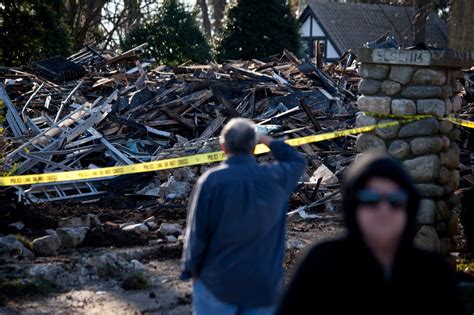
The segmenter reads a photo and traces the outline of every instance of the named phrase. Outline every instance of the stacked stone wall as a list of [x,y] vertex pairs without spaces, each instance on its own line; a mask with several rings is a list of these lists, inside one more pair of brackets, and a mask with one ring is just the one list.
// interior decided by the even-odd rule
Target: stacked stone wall
[[[463,88],[457,80],[463,76],[461,71],[451,68],[427,66],[362,63],[360,69],[361,80],[359,87],[358,107],[361,112],[400,116],[421,115],[432,115],[434,117],[397,126],[379,129],[374,132],[359,135],[356,143],[357,151],[379,150],[386,152],[401,161],[415,181],[422,198],[418,218],[419,229],[415,241],[422,247],[443,253],[447,253],[454,249],[453,237],[456,233],[458,218],[452,210],[458,206],[459,201],[454,194],[459,184],[459,149],[456,143],[460,133],[457,127],[450,122],[437,119],[458,112],[461,108],[461,98],[459,94]],[[358,127],[393,121],[398,119],[364,114],[357,117],[356,122]]]

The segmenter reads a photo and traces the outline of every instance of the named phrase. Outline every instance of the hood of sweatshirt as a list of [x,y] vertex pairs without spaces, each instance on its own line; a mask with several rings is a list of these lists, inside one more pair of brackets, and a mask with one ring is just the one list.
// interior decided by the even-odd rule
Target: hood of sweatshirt
[[384,154],[370,152],[359,156],[355,162],[349,167],[345,174],[342,189],[342,197],[344,216],[349,237],[354,238],[360,241],[362,240],[361,232],[357,224],[355,215],[358,204],[356,196],[357,192],[364,188],[369,180],[375,177],[380,177],[392,180],[408,193],[408,201],[406,209],[407,213],[407,223],[405,231],[401,241],[401,245],[411,245],[416,234],[416,217],[419,205],[419,196],[411,178],[400,162]]

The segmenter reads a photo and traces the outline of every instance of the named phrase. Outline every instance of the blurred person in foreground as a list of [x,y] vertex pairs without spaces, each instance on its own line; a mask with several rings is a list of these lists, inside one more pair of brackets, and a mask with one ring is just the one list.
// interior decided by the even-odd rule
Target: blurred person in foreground
[[[283,259],[284,255],[286,210],[289,198],[305,168],[306,162],[295,149],[284,143],[263,135],[258,136],[255,131],[255,124],[249,120],[241,118],[231,120],[223,129],[220,136],[220,142],[227,158],[222,164],[204,173],[196,183],[190,203],[183,255],[184,270],[180,279],[193,279],[193,304],[194,314],[212,315],[243,314],[263,315],[273,314],[280,298],[284,287]],[[262,143],[269,147],[276,161],[272,163],[258,164],[253,154],[256,143]]]
[[417,248],[413,242],[416,231],[416,216],[419,204],[419,197],[410,178],[399,162],[387,156],[376,153],[367,153],[355,162],[345,174],[345,181],[342,188],[343,206],[347,231],[345,235],[340,238],[313,245],[306,253],[296,270],[276,314],[463,314],[463,305],[458,294],[453,269],[443,256]]

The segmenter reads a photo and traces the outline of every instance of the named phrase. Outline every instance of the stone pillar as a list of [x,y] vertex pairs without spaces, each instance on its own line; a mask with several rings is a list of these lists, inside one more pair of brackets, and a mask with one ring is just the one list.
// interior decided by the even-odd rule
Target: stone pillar
[[[5,120],[5,106],[4,102],[0,98],[0,148],[4,147],[3,142],[5,141],[4,136],[4,128],[3,124]],[[1,177],[4,173],[4,156],[5,152],[0,152],[0,175]]]
[[[418,219],[419,228],[415,241],[419,246],[446,254],[454,249],[453,237],[457,231],[457,216],[452,210],[460,203],[454,192],[459,186],[459,149],[456,142],[460,134],[458,127],[449,122],[438,119],[461,110],[461,98],[459,94],[463,88],[457,79],[463,75],[459,68],[473,63],[474,56],[446,51],[402,50],[388,49],[364,49],[359,49],[360,73],[362,79],[359,85],[358,109],[362,112],[369,112],[385,115],[391,114],[400,116],[415,115],[430,115],[434,117],[393,127],[378,129],[374,132],[359,135],[356,142],[358,152],[370,150],[381,150],[402,161],[407,170],[411,174],[422,197]],[[398,119],[365,114],[357,116],[356,123],[358,127],[393,121]]]

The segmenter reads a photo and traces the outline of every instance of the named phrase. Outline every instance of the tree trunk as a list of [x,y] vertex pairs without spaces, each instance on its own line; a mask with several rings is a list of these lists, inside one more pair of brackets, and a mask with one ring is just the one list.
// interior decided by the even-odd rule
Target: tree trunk
[[449,48],[462,52],[474,52],[474,32],[472,31],[474,23],[474,2],[471,0],[454,0],[451,9],[451,14],[449,26],[449,35],[448,40]]
[[213,11],[214,24],[214,28],[215,34],[219,34],[222,30],[222,21],[224,17],[224,13],[226,5],[226,0],[214,0]]
[[204,34],[207,39],[210,39],[211,35],[211,25],[209,16],[207,3],[206,0],[197,0],[197,4],[199,4],[201,13],[202,15],[203,26],[204,30]]
[[[290,0],[290,5],[291,11],[296,18],[298,11],[299,0]],[[301,13],[300,11],[299,13]]]
[[124,31],[128,32],[136,25],[139,20],[141,15],[140,8],[141,0],[124,0],[124,8],[127,12],[127,17],[126,22],[124,26],[125,30]]
[[85,43],[88,39],[88,35],[90,35],[97,30],[100,24],[102,8],[104,7],[108,0],[81,0],[77,1],[71,0],[67,0],[64,4],[69,15],[68,23],[71,30],[71,37],[74,42],[73,44],[75,49],[79,49],[83,47]]

